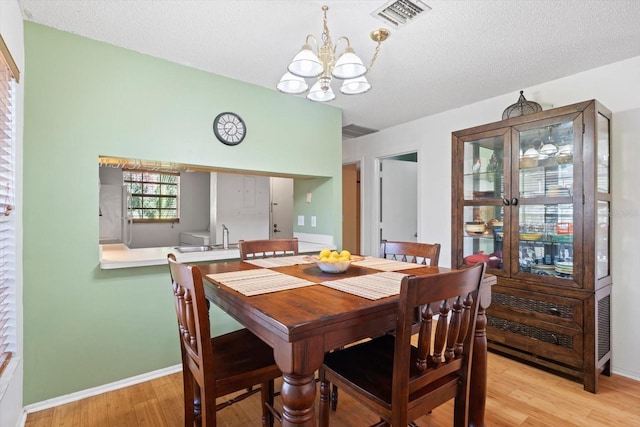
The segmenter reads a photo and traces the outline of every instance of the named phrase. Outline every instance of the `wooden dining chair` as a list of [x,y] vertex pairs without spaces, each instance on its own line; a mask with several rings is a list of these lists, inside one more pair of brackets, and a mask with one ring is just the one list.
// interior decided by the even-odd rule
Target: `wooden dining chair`
[[[196,266],[187,265],[177,262],[174,254],[169,254],[168,259],[177,315],[182,361],[184,397],[184,413],[185,427],[199,426],[206,427],[216,426],[216,412],[259,391],[262,399],[262,423],[264,427],[273,425],[274,418],[281,420],[280,414],[273,409],[274,393],[274,380],[282,375],[274,360],[272,348],[246,329],[236,331],[211,338],[210,331],[210,322],[200,269]],[[216,404],[216,399],[240,391],[244,392],[224,402]]]
[[298,255],[298,238],[292,238],[290,239],[275,239],[253,240],[239,240],[238,243],[240,253],[240,257],[242,260],[283,256],[294,255]]
[[380,250],[380,258],[392,259],[407,262],[411,262],[428,265],[432,267],[438,266],[441,246],[439,243],[425,243],[382,240]]
[[[439,243],[425,243],[398,241],[381,240],[380,257],[390,259],[407,262],[411,262],[437,268],[439,261],[439,257],[441,246]],[[415,335],[418,331],[418,323],[415,322],[413,331]],[[420,309],[415,309],[416,322],[420,314]]]
[[[441,245],[438,243],[423,243],[399,241],[394,241],[382,240],[380,250],[380,258],[383,258],[432,266],[438,266],[439,260],[439,256]],[[339,392],[337,386],[333,384],[331,395],[331,407],[333,411],[337,411],[338,397]],[[417,324],[414,324],[414,333],[418,333]],[[416,308],[416,320],[420,310]]]
[[[469,421],[470,374],[480,290],[482,286],[490,286],[481,282],[487,265],[480,263],[472,268],[437,275],[407,276],[402,279],[398,306],[399,310],[395,334],[388,334],[326,354],[319,373],[320,385],[320,427],[329,426],[329,384],[333,383],[381,417],[381,422],[375,426],[386,426],[403,427],[450,399],[454,399],[454,427],[467,426]],[[415,319],[413,310],[422,306],[420,328],[416,346],[412,345],[412,326]]]

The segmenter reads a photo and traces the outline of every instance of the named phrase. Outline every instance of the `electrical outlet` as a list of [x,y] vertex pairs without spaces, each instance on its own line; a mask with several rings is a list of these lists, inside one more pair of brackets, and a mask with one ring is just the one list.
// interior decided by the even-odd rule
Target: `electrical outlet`
[[311,227],[316,227],[316,216],[311,216]]
[[304,226],[304,217],[303,215],[299,215],[298,218],[298,226]]

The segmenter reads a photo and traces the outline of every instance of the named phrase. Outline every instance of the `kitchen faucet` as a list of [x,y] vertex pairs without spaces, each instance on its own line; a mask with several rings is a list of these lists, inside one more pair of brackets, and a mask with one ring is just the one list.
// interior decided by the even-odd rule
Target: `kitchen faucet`
[[222,223],[222,243],[223,249],[228,249],[229,245],[229,230],[224,223],[223,225]]

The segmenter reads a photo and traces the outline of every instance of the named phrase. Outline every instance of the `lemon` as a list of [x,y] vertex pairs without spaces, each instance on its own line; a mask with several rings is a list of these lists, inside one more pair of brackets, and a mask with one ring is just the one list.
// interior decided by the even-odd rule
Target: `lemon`
[[329,257],[331,250],[327,248],[321,250],[318,256],[321,258]]
[[326,248],[320,251],[318,255],[318,260],[322,262],[336,262],[351,261],[351,254],[348,250],[343,250],[339,252],[337,250],[333,250]]

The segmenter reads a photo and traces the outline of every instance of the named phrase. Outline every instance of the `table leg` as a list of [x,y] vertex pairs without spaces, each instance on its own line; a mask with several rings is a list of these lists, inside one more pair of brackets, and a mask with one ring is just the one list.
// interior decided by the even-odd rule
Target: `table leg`
[[307,426],[311,427],[316,425],[314,404],[316,389],[316,384],[314,375],[306,376],[300,376],[289,374],[283,374],[283,380],[281,392],[281,396],[283,404],[282,426]]
[[320,367],[324,358],[324,354],[322,337],[313,337],[306,340],[295,342],[286,342],[277,340],[273,343],[275,360],[283,374],[283,381],[281,391],[281,398],[283,403],[282,424],[285,427],[301,426],[308,427],[315,427],[317,422],[315,414],[315,404],[316,388],[315,373]]

